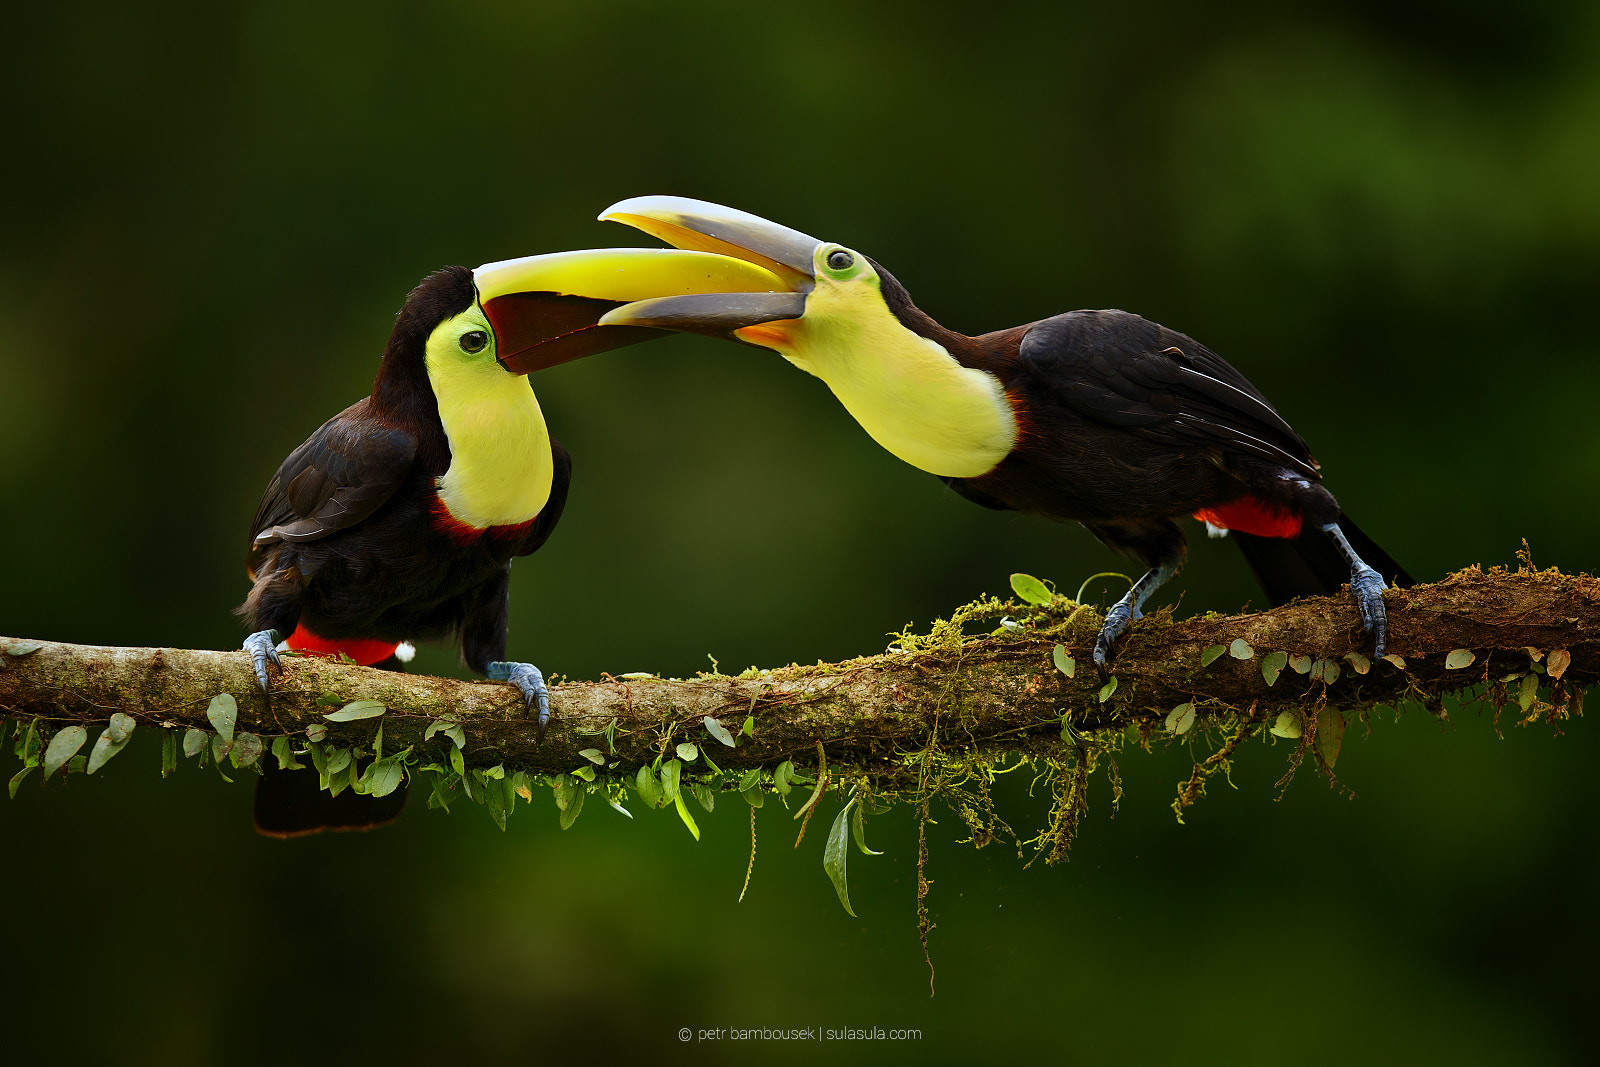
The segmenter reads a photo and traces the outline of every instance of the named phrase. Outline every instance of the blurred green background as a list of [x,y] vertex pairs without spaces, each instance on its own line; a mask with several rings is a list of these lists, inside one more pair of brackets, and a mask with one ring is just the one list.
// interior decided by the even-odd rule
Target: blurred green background
[[[92,643],[234,648],[247,523],[275,465],[324,419],[366,392],[396,307],[427,270],[560,249],[650,242],[593,216],[622,197],[663,191],[728,203],[869,252],[945,324],[974,333],[1080,307],[1125,307],[1200,338],[1247,373],[1310,441],[1344,507],[1420,578],[1510,559],[1524,536],[1540,564],[1594,570],[1600,362],[1591,325],[1600,257],[1600,7],[1579,1],[1192,5],[1180,2],[924,4],[679,2],[87,3],[8,8],[0,35],[6,222],[0,268],[0,633]],[[1179,749],[1120,760],[1129,795],[1113,821],[1101,781],[1070,865],[1027,869],[1004,844],[974,852],[947,813],[931,831],[936,997],[930,1001],[914,918],[915,824],[902,812],[869,824],[883,857],[850,860],[857,921],[842,913],[819,866],[824,828],[791,849],[792,822],[769,803],[749,897],[735,905],[749,845],[744,806],[725,800],[694,844],[668,812],[626,821],[597,803],[564,834],[547,799],[520,810],[503,836],[480,811],[414,812],[381,834],[281,843],[249,834],[249,790],[187,767],[163,783],[149,736],[96,777],[0,803],[8,1058],[180,1063],[276,1061],[291,1056],[526,1063],[557,1054],[936,1062],[1019,1055],[1088,1063],[1575,1062],[1590,1043],[1597,938],[1592,723],[1497,735],[1472,708],[1445,726],[1414,715],[1347,742],[1340,765],[1354,802],[1307,773],[1275,804],[1285,752],[1257,745],[1180,827],[1167,808],[1189,757]],[[511,652],[571,677],[845,658],[1028,571],[1072,589],[1091,572],[1126,568],[1077,528],[979,510],[876,447],[816,381],[753,349],[679,337],[544,372],[534,382],[552,429],[576,458],[569,510],[548,548],[516,569]],[[1233,548],[1199,539],[1172,595],[1185,613],[1261,602]],[[920,1042],[802,1045],[678,1042],[679,1027],[920,1027]],[[1004,787],[1004,814],[1030,834],[1045,812],[1019,780]],[[431,651],[420,666],[453,671],[449,652]]]

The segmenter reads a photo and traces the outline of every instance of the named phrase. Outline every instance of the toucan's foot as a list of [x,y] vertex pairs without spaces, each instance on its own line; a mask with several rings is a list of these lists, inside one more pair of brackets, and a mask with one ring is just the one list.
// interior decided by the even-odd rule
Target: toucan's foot
[[1112,656],[1114,643],[1131,622],[1142,618],[1142,613],[1130,592],[1110,608],[1097,637],[1093,653],[1094,663],[1101,676],[1105,677],[1109,672],[1109,663]]
[[1143,618],[1142,605],[1158,588],[1177,572],[1181,557],[1164,561],[1151,568],[1134,583],[1126,595],[1111,607],[1097,637],[1093,654],[1094,663],[1102,678],[1107,677],[1114,643],[1132,622]]
[[282,639],[278,631],[273,628],[253,633],[244,640],[242,648],[251,654],[255,675],[263,693],[269,692],[268,665],[275,667],[281,672],[282,668],[276,646]]
[[1382,595],[1385,585],[1383,578],[1377,571],[1369,567],[1364,567],[1352,574],[1351,590],[1357,601],[1364,634],[1374,640],[1374,657],[1383,657],[1386,647],[1386,610]]
[[1373,639],[1375,658],[1384,655],[1386,647],[1386,611],[1382,596],[1386,583],[1381,574],[1361,559],[1337,523],[1326,524],[1322,528],[1349,563],[1351,568],[1350,588],[1358,604],[1364,634]]
[[526,707],[531,711],[536,702],[538,709],[538,739],[542,740],[551,715],[549,690],[539,669],[531,663],[512,661],[498,661],[489,663],[486,669],[486,677],[492,681],[510,682],[518,686],[524,697]]

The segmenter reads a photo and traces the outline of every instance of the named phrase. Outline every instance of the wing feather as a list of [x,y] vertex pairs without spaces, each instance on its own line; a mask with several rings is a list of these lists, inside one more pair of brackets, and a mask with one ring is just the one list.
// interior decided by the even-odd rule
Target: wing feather
[[418,442],[409,431],[382,423],[370,413],[370,399],[363,399],[329,420],[288,456],[268,485],[253,521],[247,567],[253,579],[260,556],[273,543],[314,541],[353,526],[370,516],[392,496],[411,472]]
[[1027,332],[1018,354],[1030,381],[1082,416],[1180,447],[1199,447],[1249,455],[1277,463],[1314,481],[1321,477],[1304,441],[1239,372],[1199,343],[1135,315],[1119,311],[1077,311],[1044,320]]

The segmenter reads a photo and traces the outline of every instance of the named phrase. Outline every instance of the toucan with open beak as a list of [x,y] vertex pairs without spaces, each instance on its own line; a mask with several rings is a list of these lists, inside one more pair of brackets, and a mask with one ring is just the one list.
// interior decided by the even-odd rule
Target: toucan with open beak
[[678,247],[742,258],[784,280],[775,291],[666,296],[624,305],[601,316],[600,324],[668,329],[728,338],[775,350],[798,367],[822,379],[869,435],[899,458],[946,481],[958,494],[987,507],[1079,521],[1106,546],[1137,558],[1147,569],[1107,614],[1092,655],[1104,674],[1116,641],[1152,594],[1181,568],[1188,546],[1177,519],[1192,514],[1218,535],[1231,533],[1272,602],[1337,593],[1348,582],[1377,656],[1386,645],[1385,586],[1413,584],[1406,572],[1343,514],[1302,438],[1240,372],[1195,340],[1125,311],[1083,309],[971,338],[947,329],[915,306],[905,288],[875,261],[848,247],[823,241],[742,211],[681,197],[645,196],[616,203],[599,218],[630,224]]
[[[538,667],[506,658],[511,561],[540,549],[555,528],[567,496],[571,467],[567,452],[550,435],[526,374],[535,370],[665,334],[661,329],[597,324],[603,313],[649,295],[774,287],[773,275],[746,262],[698,252],[654,249],[599,249],[538,256],[433,272],[412,291],[399,312],[369,395],[333,417],[290,454],[270,481],[252,524],[246,566],[254,587],[238,611],[254,632],[244,642],[264,694],[269,693],[269,665],[281,667],[277,646],[317,655],[347,654],[359,664],[402,670],[396,649],[405,641],[451,639],[472,671],[517,685],[530,711],[536,704],[540,736],[550,718],[549,691]],[[381,798],[320,792],[315,777],[268,770],[257,789],[256,828],[274,837],[381,825],[398,815],[404,791]]]

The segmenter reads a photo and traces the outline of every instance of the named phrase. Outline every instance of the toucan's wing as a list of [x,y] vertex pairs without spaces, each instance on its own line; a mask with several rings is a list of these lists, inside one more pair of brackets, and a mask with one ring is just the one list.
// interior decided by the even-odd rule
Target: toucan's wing
[[1020,363],[1033,383],[1085,417],[1181,448],[1202,448],[1249,455],[1273,462],[1313,480],[1321,479],[1305,442],[1240,373],[1201,344],[1133,314],[1117,311],[1077,311],[1041,321],[1025,334],[1019,350]]
[[417,443],[411,432],[382,423],[370,414],[370,400],[363,399],[328,421],[287,457],[269,484],[253,521],[247,566],[253,580],[260,554],[273,543],[314,541],[363,521],[389,499],[411,471]]

